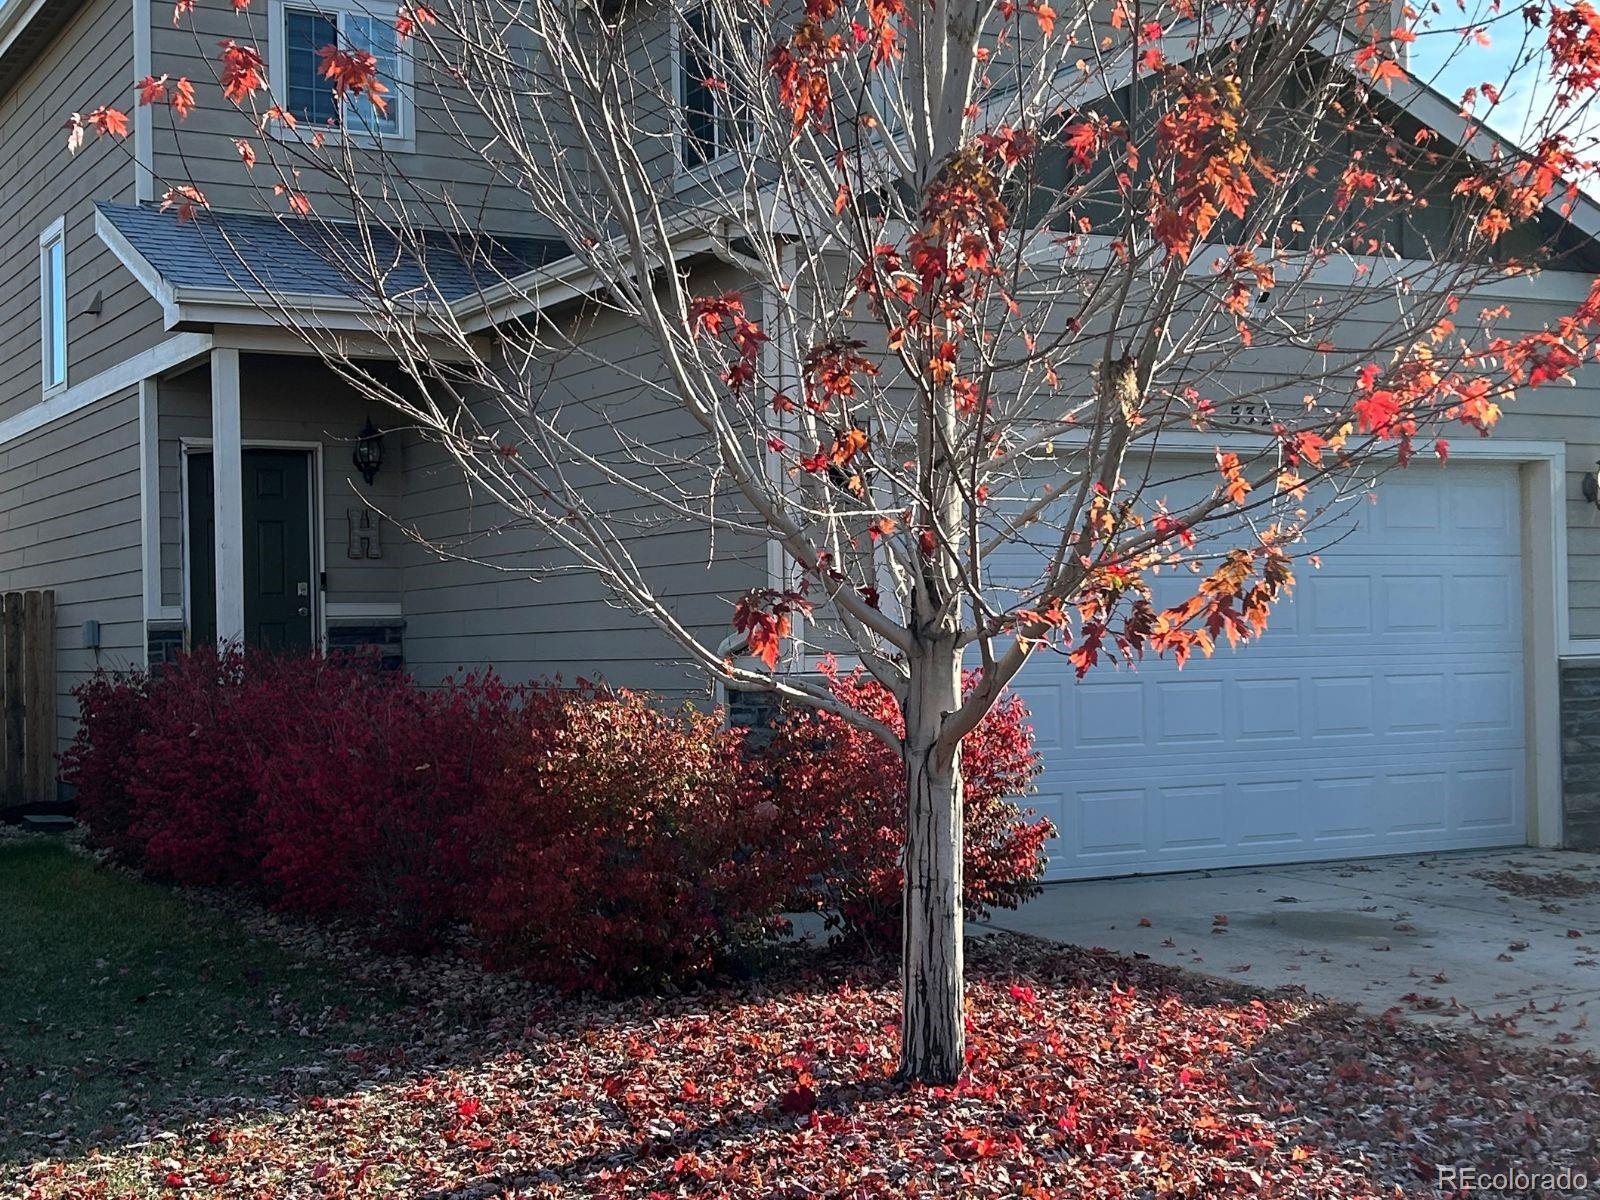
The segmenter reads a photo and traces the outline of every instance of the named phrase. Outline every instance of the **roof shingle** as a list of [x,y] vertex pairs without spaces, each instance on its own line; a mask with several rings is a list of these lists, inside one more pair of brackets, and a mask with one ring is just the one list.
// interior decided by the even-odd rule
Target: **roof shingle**
[[380,298],[418,303],[452,302],[567,256],[565,243],[552,239],[480,236],[475,243],[446,231],[408,232],[400,239],[374,225],[363,228],[324,220],[208,210],[180,223],[177,212],[152,206],[99,201],[96,207],[124,239],[173,288],[210,288],[252,294],[339,298],[367,302]]

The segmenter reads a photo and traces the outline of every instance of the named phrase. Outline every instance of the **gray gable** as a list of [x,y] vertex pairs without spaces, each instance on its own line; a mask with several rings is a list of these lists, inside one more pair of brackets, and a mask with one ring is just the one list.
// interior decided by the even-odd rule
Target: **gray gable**
[[169,286],[368,301],[380,297],[422,304],[438,300],[452,302],[568,256],[566,244],[552,239],[478,237],[473,241],[444,231],[404,232],[400,239],[375,226],[363,229],[314,217],[207,211],[181,221],[175,209],[98,201],[98,211]]

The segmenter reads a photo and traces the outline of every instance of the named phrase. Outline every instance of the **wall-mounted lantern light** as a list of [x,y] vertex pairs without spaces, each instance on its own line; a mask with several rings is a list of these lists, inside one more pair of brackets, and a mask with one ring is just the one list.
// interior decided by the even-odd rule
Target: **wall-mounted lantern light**
[[369,417],[358,437],[353,454],[353,463],[368,485],[372,484],[383,462],[383,435],[374,426]]
[[1581,486],[1583,498],[1600,508],[1600,462],[1596,462],[1597,471],[1587,473],[1582,477]]

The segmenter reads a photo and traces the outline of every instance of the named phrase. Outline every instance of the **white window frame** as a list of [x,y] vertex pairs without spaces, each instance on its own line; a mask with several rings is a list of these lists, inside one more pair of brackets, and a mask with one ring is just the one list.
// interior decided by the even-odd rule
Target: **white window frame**
[[[702,162],[690,164],[686,153],[690,135],[687,125],[688,104],[684,20],[689,11],[704,12],[712,9],[710,4],[690,4],[683,12],[674,12],[671,24],[671,63],[674,99],[676,104],[679,128],[674,131],[674,160],[678,175],[683,178],[697,179],[716,174],[727,168],[734,151],[727,131],[736,119],[732,114],[719,112],[714,128],[715,139],[711,154]],[[728,92],[719,92],[719,96],[726,97]]]
[[[341,124],[336,127],[302,123],[296,127],[296,135],[309,139],[321,133],[325,139],[348,139],[352,144],[404,151],[415,150],[413,59],[410,46],[397,40],[398,79],[384,80],[391,103],[399,102],[395,133],[377,130],[364,123]],[[341,43],[345,41],[344,18],[352,14],[382,21],[393,21],[393,10],[361,0],[269,0],[268,77],[272,95],[277,103],[288,106],[286,71],[287,58],[286,17],[288,10],[312,12],[335,21]],[[282,136],[282,125],[273,131]]]
[[[65,391],[68,385],[69,348],[67,303],[68,299],[68,269],[63,217],[58,217],[41,232],[38,239],[38,260],[40,272],[40,330],[42,395],[48,397]],[[50,264],[56,246],[60,247],[60,270],[59,277]],[[58,288],[60,296],[60,321],[56,321],[55,297]],[[59,364],[55,347],[59,335]]]

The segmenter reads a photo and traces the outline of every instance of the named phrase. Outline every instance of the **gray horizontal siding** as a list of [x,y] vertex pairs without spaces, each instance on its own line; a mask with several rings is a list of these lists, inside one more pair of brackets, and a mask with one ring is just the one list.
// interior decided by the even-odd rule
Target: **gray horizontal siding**
[[[151,4],[153,74],[189,77],[196,85],[198,105],[185,121],[176,125],[159,112],[154,123],[154,167],[157,178],[195,183],[215,207],[240,210],[285,209],[270,193],[276,176],[249,116],[225,101],[215,83],[218,41],[229,38],[254,46],[270,61],[271,24],[266,4],[257,4],[241,15],[228,0],[203,0],[175,27],[170,0],[142,0]],[[473,146],[489,140],[476,128],[464,100],[455,102],[446,110],[440,98],[451,85],[428,73],[423,61],[416,64],[414,151],[393,153],[388,170],[374,169],[369,196],[400,196],[425,224],[448,225],[450,204],[496,233],[538,234],[549,231],[517,191],[493,182],[489,168],[463,142],[451,123],[458,120]],[[245,137],[256,143],[263,160],[252,175],[245,170],[233,141]],[[308,168],[298,182],[315,202],[330,195],[326,182]],[[375,5],[369,11],[376,16],[392,16],[395,7]],[[323,199],[318,212],[329,216],[329,200]]]
[[[131,390],[81,410],[34,433],[0,446],[0,591],[54,589],[57,608],[57,707],[61,738],[70,737],[76,718],[70,690],[100,667],[118,668],[141,664],[144,657],[140,531],[137,391]],[[90,619],[101,622],[102,647],[98,653],[82,648],[82,626]]]
[[[406,548],[404,600],[407,666],[426,681],[491,664],[514,680],[548,676],[603,678],[615,684],[681,694],[705,683],[687,664],[683,648],[616,600],[594,574],[560,570],[571,561],[536,530],[515,527],[477,540],[462,540],[476,522],[480,528],[504,514],[483,508],[474,519],[464,482],[452,486],[459,508],[440,508],[441,488],[430,489],[432,514],[415,514],[408,496],[401,509],[404,521],[423,538],[479,561],[441,559],[415,543]],[[652,533],[623,537],[645,576],[677,618],[714,646],[731,631],[732,599],[764,580],[764,559],[753,548],[723,534],[715,555],[704,528],[667,525]],[[419,446],[407,458],[420,457]]]
[[[38,235],[58,217],[65,217],[68,282],[68,384],[81,382],[161,340],[159,308],[93,235],[93,199],[131,199],[133,189],[132,142],[92,137],[76,156],[68,156],[63,125],[69,115],[105,104],[129,106],[133,76],[131,9],[119,0],[89,0],[0,102],[0,210],[6,214],[6,239],[0,247],[0,418],[12,416],[39,401],[41,394]],[[100,314],[84,312],[98,293]]]
[[[594,573],[568,570],[573,560],[535,528],[506,525],[507,514],[488,497],[475,496],[441,449],[419,438],[407,443],[403,520],[429,543],[449,547],[477,562],[441,558],[422,545],[408,545],[404,577],[407,665],[426,681],[492,664],[509,678],[584,677],[676,695],[703,693],[707,685],[678,644],[610,594]],[[553,357],[539,378],[543,404],[563,407],[563,426],[600,454],[617,446],[612,427],[659,451],[689,454],[702,444],[688,417],[647,382],[661,371],[656,356],[637,329],[615,317],[577,320],[570,333],[584,353]],[[733,600],[766,580],[764,547],[720,532],[715,539],[696,523],[663,519],[660,512],[621,486],[596,484],[591,495],[615,517],[615,528],[648,581],[678,619],[714,647],[730,633]],[[484,425],[495,426],[486,406]]]

